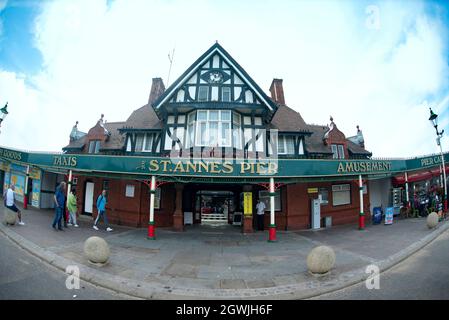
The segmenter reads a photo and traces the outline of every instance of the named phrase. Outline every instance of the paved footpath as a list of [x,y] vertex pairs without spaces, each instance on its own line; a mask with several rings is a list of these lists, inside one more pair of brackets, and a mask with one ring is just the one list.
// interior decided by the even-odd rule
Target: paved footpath
[[[146,240],[146,229],[137,229],[115,226],[113,233],[93,230],[91,218],[80,219],[80,228],[71,227],[62,232],[51,229],[53,211],[28,209],[23,211],[25,226],[0,224],[0,231],[23,248],[43,260],[62,270],[70,264],[79,266],[82,280],[135,297],[154,299],[294,299],[307,298],[334,291],[365,280],[369,276],[365,272],[367,265],[376,264],[384,271],[403,260],[430,242],[449,227],[449,221],[440,222],[436,229],[428,230],[425,218],[396,220],[393,225],[368,225],[364,231],[359,231],[355,225],[334,227],[318,231],[278,231],[276,243],[267,242],[267,232],[258,232],[244,236],[238,227],[230,226],[218,228],[199,226],[187,227],[185,232],[181,233],[159,228],[156,232],[157,240]],[[311,249],[322,244],[331,246],[336,252],[336,263],[330,274],[319,278],[307,273],[306,258]],[[102,236],[108,243],[112,252],[109,261],[105,266],[99,267],[88,262],[83,253],[84,240],[93,235]]]

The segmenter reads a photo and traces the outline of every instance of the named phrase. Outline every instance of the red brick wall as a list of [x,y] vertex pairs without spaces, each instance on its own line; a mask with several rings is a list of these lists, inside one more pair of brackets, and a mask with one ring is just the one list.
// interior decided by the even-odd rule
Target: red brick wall
[[[161,192],[160,209],[155,209],[154,211],[155,223],[156,227],[171,227],[173,224],[173,215],[175,208],[174,206],[176,193],[173,184],[170,184],[161,186]],[[150,196],[149,187],[143,184],[142,185],[142,189],[140,203],[141,201],[141,206],[140,225],[143,227],[147,227],[149,220],[149,200]]]
[[[281,211],[275,211],[275,225],[278,230],[286,230],[288,206],[286,186],[280,188],[281,194]],[[253,203],[254,207],[253,211],[254,219],[256,219],[256,210],[255,205],[257,204],[257,200],[259,196],[259,190],[267,190],[264,188],[256,186],[254,190],[255,196],[254,194]],[[268,207],[267,209],[269,210],[265,212],[264,219],[264,224],[266,230],[270,223],[270,212]],[[257,226],[255,220],[253,225]]]
[[327,143],[328,145],[335,144],[339,145],[343,145],[345,155],[345,159],[349,159],[349,155],[347,145],[347,141],[345,135],[335,126],[333,130],[330,131],[328,136]]
[[[275,222],[278,230],[297,230],[310,228],[310,200],[318,197],[317,193],[307,194],[307,188],[327,188],[329,197],[327,205],[321,206],[321,217],[331,216],[333,225],[358,223],[359,213],[359,198],[358,181],[354,180],[351,183],[351,204],[339,206],[332,206],[332,183],[327,182],[315,183],[304,183],[289,185],[281,187],[281,211],[276,211]],[[86,180],[94,183],[94,209],[93,218],[97,216],[96,199],[101,192],[104,180],[109,180],[109,185],[107,211],[108,219],[114,224],[136,227],[147,227],[149,219],[149,187],[140,182],[133,180],[126,180],[95,178],[79,177],[77,187],[78,206],[81,213],[84,208],[84,188]],[[173,223],[173,213],[175,209],[175,198],[176,194],[173,183],[161,186],[161,209],[155,209],[155,219],[156,227],[171,227]],[[133,198],[125,197],[126,184],[131,184],[135,186],[135,194]],[[369,193],[364,196],[364,203],[366,219],[370,219],[369,210]],[[261,187],[255,186],[253,190],[255,205],[259,190],[265,190]],[[270,215],[268,210],[265,215],[265,227],[270,224]],[[337,182],[333,184],[348,183],[346,182]]]
[[103,142],[106,140],[106,137],[104,129],[97,121],[97,124],[88,131],[86,138],[86,143],[82,151],[82,153],[88,153],[89,149],[89,142],[93,140],[99,140]]
[[[103,181],[109,180],[108,201],[106,206],[109,223],[134,227],[147,227],[149,219],[149,188],[141,182],[134,180],[128,180],[108,179],[92,177],[78,177],[78,182],[76,187],[79,212],[84,212],[84,190],[86,181],[94,182],[94,208],[93,219],[97,217],[96,199],[102,191],[103,185]],[[161,209],[155,209],[155,219],[156,227],[165,227],[173,225],[174,199],[175,194],[171,185],[161,186]],[[126,197],[126,185],[135,185],[134,197]]]
[[[328,205],[321,205],[321,217],[332,216],[332,225],[351,224],[358,222],[360,207],[358,182],[354,180],[350,182],[351,188],[351,203],[347,205],[333,206],[332,189],[332,184],[344,184],[349,182],[323,183],[306,183],[290,185],[287,186],[287,204],[288,208],[287,219],[287,226],[289,230],[306,229],[310,228],[311,218],[310,220],[311,204],[311,200],[318,197],[317,193],[310,194],[306,193],[308,188],[328,188]],[[369,191],[364,197],[364,209],[366,220],[370,219],[369,208]]]

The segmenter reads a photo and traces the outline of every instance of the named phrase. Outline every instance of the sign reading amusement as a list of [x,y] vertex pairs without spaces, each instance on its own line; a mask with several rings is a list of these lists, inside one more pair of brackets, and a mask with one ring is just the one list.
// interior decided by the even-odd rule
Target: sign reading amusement
[[[377,160],[366,159],[362,160],[322,159],[274,159],[268,158],[260,159],[192,158],[177,158],[130,156],[88,155],[77,155],[49,153],[25,152],[0,148],[0,158],[7,162],[17,163],[34,166],[39,168],[66,171],[70,169],[81,172],[94,172],[110,174],[123,174],[145,176],[151,175],[170,176],[210,177],[224,178],[267,177],[272,176],[281,178],[302,177],[348,176],[361,175],[392,174],[400,172],[416,170],[439,165],[442,157],[434,156],[411,159]],[[446,160],[449,160],[449,154],[445,154]]]

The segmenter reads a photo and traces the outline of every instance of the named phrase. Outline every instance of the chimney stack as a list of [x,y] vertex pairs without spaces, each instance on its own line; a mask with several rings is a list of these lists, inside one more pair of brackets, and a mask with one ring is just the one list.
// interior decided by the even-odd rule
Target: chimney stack
[[278,103],[283,104],[285,105],[285,101],[283,87],[283,80],[281,79],[273,79],[272,83],[270,87],[271,98]]
[[162,78],[153,78],[152,81],[152,85],[149,97],[149,102],[148,100],[149,105],[151,105],[164,93],[165,89],[165,87]]

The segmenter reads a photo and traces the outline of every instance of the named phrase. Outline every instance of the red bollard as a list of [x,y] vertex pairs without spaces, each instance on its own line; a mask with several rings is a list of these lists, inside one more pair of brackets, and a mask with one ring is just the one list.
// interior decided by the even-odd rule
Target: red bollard
[[359,218],[359,230],[364,230],[365,228],[365,217],[364,215],[360,215]]
[[155,229],[154,222],[150,222],[148,228],[148,233],[147,237],[149,240],[153,240],[157,239],[155,237]]
[[27,209],[28,201],[28,196],[26,195],[24,195],[23,209],[27,210],[25,209]]

